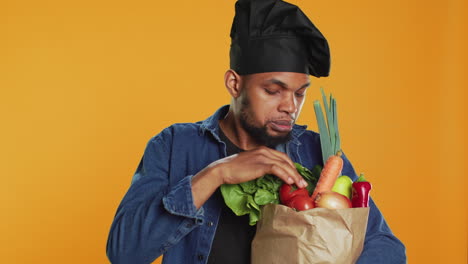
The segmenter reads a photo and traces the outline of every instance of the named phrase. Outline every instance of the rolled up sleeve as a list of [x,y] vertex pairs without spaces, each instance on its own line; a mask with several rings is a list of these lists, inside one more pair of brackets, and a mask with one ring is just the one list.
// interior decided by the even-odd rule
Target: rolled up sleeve
[[359,264],[370,264],[374,263],[391,264],[397,264],[406,263],[406,249],[402,242],[392,233],[383,216],[372,199],[370,199],[369,206],[370,210],[366,235],[363,252],[357,262]]
[[[374,202],[372,198],[370,198],[369,205],[370,209],[366,234],[363,251],[357,262],[359,264],[373,264],[377,263],[382,264],[395,264],[406,263],[406,250],[404,245],[392,232],[385,220],[382,214]],[[352,165],[344,154],[342,157],[344,162],[342,174],[351,177],[354,182],[358,178]]]
[[110,229],[107,244],[107,255],[111,263],[127,263],[132,264],[151,263],[179,241],[196,227],[204,222],[204,211],[202,206],[198,211],[193,203],[191,187],[191,174],[172,185],[169,184],[169,150],[170,134],[162,132],[150,140],[147,145],[143,156],[133,178],[130,186],[119,206]]
[[178,184],[174,186],[171,190],[163,199],[163,203],[166,210],[171,214],[186,217],[196,219],[197,223],[202,224],[204,220],[204,211],[202,206],[197,210],[195,206],[193,201],[192,188],[192,181],[193,175],[189,175],[181,180]]

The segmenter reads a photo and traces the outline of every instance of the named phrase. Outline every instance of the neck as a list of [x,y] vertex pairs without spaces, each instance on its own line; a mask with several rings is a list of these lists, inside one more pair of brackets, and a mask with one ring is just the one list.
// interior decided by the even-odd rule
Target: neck
[[245,150],[249,150],[260,146],[260,144],[256,143],[250,136],[243,128],[240,122],[239,115],[235,114],[231,107],[228,112],[224,119],[219,120],[220,127],[228,139],[234,144],[238,147]]

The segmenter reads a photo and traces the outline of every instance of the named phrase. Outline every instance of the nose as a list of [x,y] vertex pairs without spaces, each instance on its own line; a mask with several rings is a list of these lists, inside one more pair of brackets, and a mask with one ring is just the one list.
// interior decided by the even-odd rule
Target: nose
[[285,94],[280,104],[279,109],[280,112],[285,112],[289,114],[293,114],[297,112],[298,107],[298,103],[296,97],[295,99],[294,93],[283,93]]

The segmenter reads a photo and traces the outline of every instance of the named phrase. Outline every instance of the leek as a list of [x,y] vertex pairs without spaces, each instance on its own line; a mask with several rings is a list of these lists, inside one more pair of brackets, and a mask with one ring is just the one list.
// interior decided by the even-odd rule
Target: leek
[[314,101],[314,108],[318,125],[320,137],[320,141],[322,150],[323,163],[325,164],[329,157],[336,154],[341,150],[341,142],[338,129],[337,110],[337,106],[335,98],[330,94],[329,99],[329,103],[327,102],[327,98],[324,92],[323,88],[321,88],[322,98],[326,117],[326,121],[319,101],[317,100]]

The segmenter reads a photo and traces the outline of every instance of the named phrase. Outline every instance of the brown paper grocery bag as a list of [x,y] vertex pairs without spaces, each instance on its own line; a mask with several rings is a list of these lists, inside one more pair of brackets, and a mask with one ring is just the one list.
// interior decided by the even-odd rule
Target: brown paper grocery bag
[[342,264],[355,263],[359,257],[362,251],[366,232],[369,208],[355,208],[335,210],[320,208],[316,208],[306,211],[298,212],[286,206],[273,204],[267,204],[262,209],[262,216],[257,225],[257,231],[252,243],[252,264],[305,264],[309,263],[332,264]]

